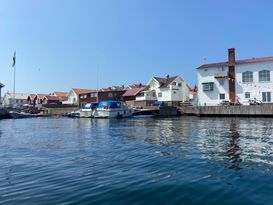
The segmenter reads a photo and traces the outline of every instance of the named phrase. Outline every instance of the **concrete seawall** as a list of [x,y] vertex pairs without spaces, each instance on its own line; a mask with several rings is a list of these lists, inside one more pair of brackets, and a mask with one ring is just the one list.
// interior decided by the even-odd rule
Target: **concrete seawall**
[[69,112],[76,111],[80,109],[76,107],[64,107],[62,108],[46,108],[42,111],[46,114],[53,116],[59,116]]
[[187,115],[208,116],[235,116],[248,117],[252,116],[257,117],[273,117],[273,104],[264,104],[260,105],[256,105],[246,106],[240,105],[236,106],[205,106],[195,107],[191,106],[185,107],[180,107],[179,109],[183,115]]

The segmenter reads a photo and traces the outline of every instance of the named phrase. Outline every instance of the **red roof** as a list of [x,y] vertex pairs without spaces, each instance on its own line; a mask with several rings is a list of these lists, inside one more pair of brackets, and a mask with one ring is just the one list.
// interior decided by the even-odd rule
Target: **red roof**
[[55,93],[52,93],[58,97],[68,97],[68,93],[66,92],[53,92]]
[[127,89],[126,92],[121,96],[126,97],[131,96],[135,96],[141,91],[145,88],[143,87],[139,88],[137,88]]
[[97,90],[85,89],[72,88],[72,89],[77,95],[82,94],[94,92]]
[[41,99],[42,99],[49,94],[36,94],[36,96],[37,96]]
[[28,98],[30,98],[32,101],[36,96],[36,94],[30,94]]
[[[235,63],[235,65],[246,64],[253,63],[264,62],[268,62],[273,61],[273,56],[268,57],[254,58],[248,59],[236,60]],[[228,61],[224,62],[221,62],[208,64],[204,64],[198,67],[197,69],[202,68],[207,68],[218,67],[229,66]]]
[[178,77],[179,76],[174,76],[172,77],[161,78],[159,77],[154,77],[154,79],[156,79],[160,84],[160,88],[166,87]]
[[59,97],[51,95],[47,95],[43,97],[49,100],[54,100],[59,101]]

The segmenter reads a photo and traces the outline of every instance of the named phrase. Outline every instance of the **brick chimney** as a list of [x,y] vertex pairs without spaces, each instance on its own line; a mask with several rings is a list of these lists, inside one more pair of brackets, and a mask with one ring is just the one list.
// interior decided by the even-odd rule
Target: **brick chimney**
[[229,100],[234,103],[235,103],[236,98],[235,85],[235,48],[232,48],[228,49],[228,68],[229,84]]
[[228,60],[229,66],[235,66],[235,48],[232,48],[228,49]]

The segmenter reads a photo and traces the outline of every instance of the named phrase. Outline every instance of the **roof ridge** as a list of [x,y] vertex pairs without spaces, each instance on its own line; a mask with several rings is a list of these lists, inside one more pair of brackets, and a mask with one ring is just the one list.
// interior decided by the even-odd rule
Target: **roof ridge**
[[[259,57],[247,58],[243,59],[235,60],[235,64],[242,64],[251,63],[262,62],[273,61],[273,56],[268,56],[266,57]],[[208,68],[214,66],[226,66],[228,65],[228,61],[221,61],[223,62],[209,63],[205,64],[201,64],[201,65],[197,67],[197,69],[200,68]]]

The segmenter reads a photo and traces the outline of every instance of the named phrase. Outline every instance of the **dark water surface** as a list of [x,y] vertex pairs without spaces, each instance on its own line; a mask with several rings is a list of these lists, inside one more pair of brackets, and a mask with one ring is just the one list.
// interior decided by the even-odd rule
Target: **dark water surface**
[[145,118],[134,118],[121,120],[50,118],[7,120],[0,120],[0,204],[188,204],[273,204],[273,119],[225,118],[208,118],[182,117],[161,119]]

